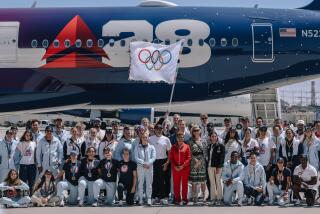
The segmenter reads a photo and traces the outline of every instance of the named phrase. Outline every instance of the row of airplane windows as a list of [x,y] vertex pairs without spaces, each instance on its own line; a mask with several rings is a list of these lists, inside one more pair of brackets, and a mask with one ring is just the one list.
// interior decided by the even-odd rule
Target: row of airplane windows
[[[35,39],[31,41],[31,47],[34,48],[48,48],[49,44],[49,40],[45,39],[41,42]],[[89,39],[85,41],[85,44],[87,48],[92,48],[94,44],[93,39]],[[221,38],[220,43],[221,47],[226,47],[228,44],[228,40],[225,38]],[[63,46],[61,45],[60,47],[60,41],[56,38],[53,42],[53,47],[55,48],[59,48]],[[97,45],[99,48],[103,48],[105,44],[104,40],[103,39],[99,39],[98,41],[97,39]],[[212,48],[216,46],[216,42],[215,38],[210,38],[209,40],[209,44]],[[69,48],[71,45],[71,41],[67,38],[63,43],[65,48]],[[82,44],[82,40],[78,39],[74,42],[74,43],[77,48],[83,47]],[[233,38],[231,42],[231,43],[233,47],[237,47],[239,44],[238,45],[238,40],[237,38]],[[193,45],[193,40],[188,38],[187,43],[188,47]],[[110,38],[109,43],[110,47],[113,47],[115,43],[115,40],[111,39]],[[120,40],[120,46],[122,47],[126,46],[126,41],[124,40]],[[204,44],[204,40],[200,38],[198,42],[199,46],[203,46]],[[165,45],[170,45],[170,40],[165,40]],[[152,42],[156,43],[160,43],[160,40],[156,39]],[[149,41],[147,40],[142,40],[147,42]],[[136,40],[131,40],[134,41]]]

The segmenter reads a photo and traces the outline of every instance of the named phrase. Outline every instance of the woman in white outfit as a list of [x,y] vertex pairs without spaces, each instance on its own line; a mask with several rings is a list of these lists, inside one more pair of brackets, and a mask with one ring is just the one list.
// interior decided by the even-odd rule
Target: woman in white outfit
[[115,140],[115,135],[113,135],[112,129],[111,127],[107,127],[105,132],[105,136],[104,137],[99,145],[98,153],[99,155],[99,159],[102,160],[105,158],[104,155],[104,150],[105,148],[109,148],[113,154],[114,150],[115,151],[116,146],[118,143],[116,139]]
[[304,150],[304,154],[308,156],[309,163],[318,170],[319,170],[319,158],[318,154],[319,148],[319,139],[315,137],[315,135],[312,130],[311,127],[308,127],[305,132],[301,143],[303,143]]

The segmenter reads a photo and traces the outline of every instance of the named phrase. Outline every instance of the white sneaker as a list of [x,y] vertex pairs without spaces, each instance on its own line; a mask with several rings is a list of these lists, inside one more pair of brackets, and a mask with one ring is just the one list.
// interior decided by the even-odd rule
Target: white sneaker
[[79,200],[78,206],[81,207],[82,207],[84,202],[82,201],[84,200]]
[[121,199],[119,202],[119,206],[123,206],[123,201]]
[[152,201],[153,200],[149,199],[148,198],[147,203],[149,206],[152,206]]
[[99,204],[95,201],[96,202],[92,203],[92,207],[97,207],[98,205]]
[[248,197],[247,204],[248,205],[252,205],[253,201],[253,198],[251,196],[249,199]]
[[161,202],[162,205],[168,205],[168,200],[166,199],[162,199]]
[[143,201],[141,199],[139,202],[139,206],[143,206]]
[[64,207],[65,205],[64,200],[61,200],[59,205],[60,207]]

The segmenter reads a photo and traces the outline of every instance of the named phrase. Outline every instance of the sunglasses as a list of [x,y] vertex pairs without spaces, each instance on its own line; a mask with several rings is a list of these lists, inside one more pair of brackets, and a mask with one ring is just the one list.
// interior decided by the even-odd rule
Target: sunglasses
[[202,117],[204,118],[200,118],[203,120],[208,119],[208,117]]

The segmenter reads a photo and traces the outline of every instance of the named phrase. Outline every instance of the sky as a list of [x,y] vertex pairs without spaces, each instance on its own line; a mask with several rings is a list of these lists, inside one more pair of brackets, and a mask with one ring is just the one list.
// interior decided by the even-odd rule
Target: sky
[[[0,7],[6,8],[19,7],[30,7],[35,1],[37,2],[36,7],[85,7],[122,6],[135,6],[139,4],[142,0],[0,0],[1,2]],[[214,6],[237,7],[252,7],[257,4],[261,8],[297,8],[306,5],[313,0],[169,0],[172,2],[177,4],[181,6]],[[284,87],[279,89],[281,91],[309,91],[311,83],[309,82],[305,82]],[[316,91],[320,91],[320,78],[316,80]]]

